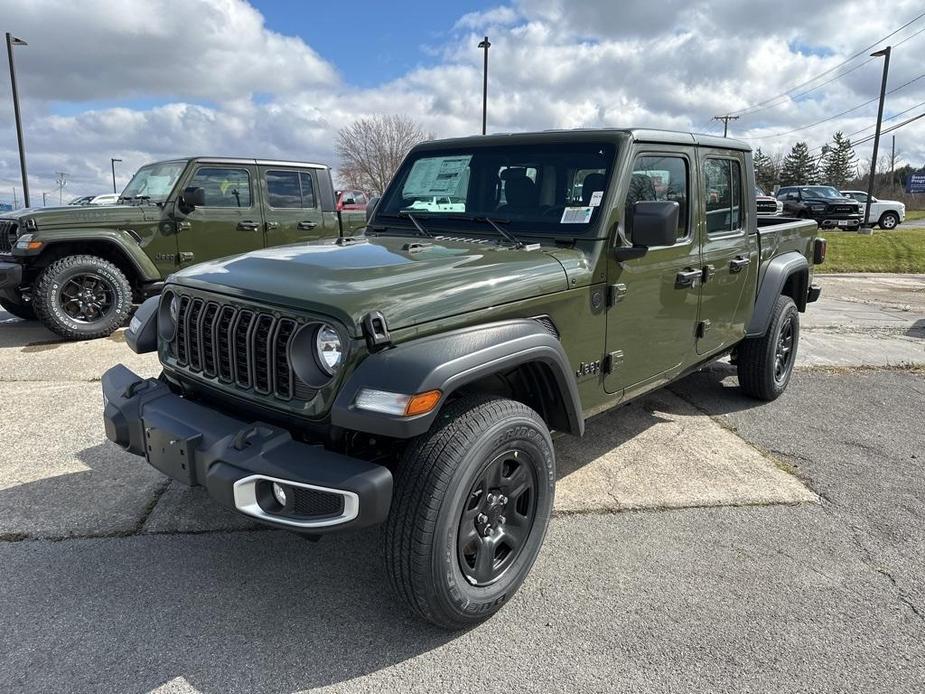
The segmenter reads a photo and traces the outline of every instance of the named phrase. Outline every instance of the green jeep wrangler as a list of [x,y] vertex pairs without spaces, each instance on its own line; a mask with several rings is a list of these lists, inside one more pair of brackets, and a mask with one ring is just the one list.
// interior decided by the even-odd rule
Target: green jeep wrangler
[[[475,137],[422,143],[412,150],[371,214],[367,235],[250,253],[177,272],[168,281],[162,295],[143,304],[126,333],[128,345],[138,353],[157,351],[164,373],[146,381],[119,364],[102,377],[107,437],[179,482],[204,486],[217,502],[269,525],[312,535],[384,523],[382,545],[392,586],[413,612],[448,629],[464,628],[493,614],[516,592],[538,555],[553,508],[556,468],[553,433],[583,435],[587,418],[664,385],[724,355],[732,355],[743,391],[766,401],[780,396],[791,378],[799,337],[799,313],[821,293],[812,282],[813,266],[824,260],[825,246],[813,221],[757,217],[751,148],[735,140],[655,130],[586,130]],[[414,203],[446,195],[463,207],[444,211]]]
[[134,303],[160,291],[166,275],[194,263],[267,247],[341,236],[341,216],[348,230],[365,226],[364,212],[336,212],[330,173],[325,165],[296,162],[199,157],[144,165],[131,180],[115,206],[32,208],[5,214],[0,220],[0,306],[21,319],[37,317],[50,329],[68,339],[86,339],[107,336],[123,324]]

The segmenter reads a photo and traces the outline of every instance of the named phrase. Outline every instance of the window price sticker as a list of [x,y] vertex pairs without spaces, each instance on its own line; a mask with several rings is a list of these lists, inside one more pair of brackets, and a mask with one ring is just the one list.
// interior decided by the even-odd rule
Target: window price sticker
[[584,207],[566,207],[563,212],[560,222],[562,224],[581,224],[590,222],[594,207],[589,206]]

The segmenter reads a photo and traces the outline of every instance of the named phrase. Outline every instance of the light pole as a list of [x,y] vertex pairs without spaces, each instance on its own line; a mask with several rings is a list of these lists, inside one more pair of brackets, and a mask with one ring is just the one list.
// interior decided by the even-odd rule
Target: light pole
[[13,46],[20,46],[29,45],[23,40],[13,36],[8,32],[6,32],[6,42],[8,55],[15,120],[17,134],[25,208],[30,206],[30,200],[27,176],[27,171],[20,111],[13,55]]
[[871,57],[884,57],[882,80],[874,140],[873,141],[873,151],[872,158],[863,225],[866,228],[870,228],[869,216],[870,217],[871,202],[874,192],[876,169],[886,89],[891,51],[891,46],[887,47],[879,51],[872,53]]
[[488,71],[488,52],[491,45],[487,36],[485,36],[483,41],[478,44],[478,48],[484,49],[483,89],[483,103],[482,126],[482,134],[485,135],[487,126],[487,93]]
[[116,188],[115,165],[116,162],[122,162],[122,160],[117,158],[111,158],[112,177],[113,189],[113,194],[118,192]]

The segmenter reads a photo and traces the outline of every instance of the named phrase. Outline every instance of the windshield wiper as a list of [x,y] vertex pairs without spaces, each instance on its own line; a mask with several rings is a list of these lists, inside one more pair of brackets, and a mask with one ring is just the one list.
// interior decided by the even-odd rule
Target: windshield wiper
[[503,237],[518,248],[523,248],[524,244],[512,234],[501,227],[500,224],[509,224],[511,220],[505,219],[494,220],[486,216],[487,217],[472,217],[472,221],[487,223]]
[[433,238],[433,235],[425,229],[421,223],[409,212],[403,210],[398,213],[400,214],[382,213],[376,215],[377,218],[398,219],[409,219],[413,224],[418,233],[422,236],[430,238]]

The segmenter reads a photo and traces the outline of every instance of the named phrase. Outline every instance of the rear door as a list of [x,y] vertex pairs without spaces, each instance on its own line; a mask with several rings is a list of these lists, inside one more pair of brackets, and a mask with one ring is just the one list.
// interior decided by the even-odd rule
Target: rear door
[[653,145],[635,156],[622,225],[625,234],[627,214],[635,202],[649,200],[670,200],[678,202],[680,210],[676,244],[652,249],[643,257],[620,262],[611,255],[608,272],[612,302],[607,315],[607,350],[613,367],[605,377],[605,391],[615,393],[624,390],[627,396],[646,390],[673,377],[693,357],[700,288],[699,277],[700,267],[700,246],[695,217],[690,202],[698,178],[694,148],[662,148]]
[[703,230],[701,237],[701,251],[703,266],[703,280],[700,295],[700,307],[697,331],[697,353],[703,355],[732,344],[744,337],[749,312],[744,297],[757,261],[751,254],[748,232],[756,233],[756,222],[751,218],[754,213],[747,191],[754,189],[748,185],[745,153],[740,151],[708,149],[700,149],[699,154],[703,193],[699,213]]
[[213,164],[204,162],[196,166],[185,187],[202,187],[205,192],[205,205],[194,209],[179,222],[177,240],[181,267],[208,260],[256,250],[264,246],[262,212],[256,193],[256,167],[243,164]]
[[260,166],[259,170],[264,190],[266,229],[266,240],[268,247],[319,239],[331,234],[324,229],[324,221],[319,202],[318,187],[312,170],[272,166]]

